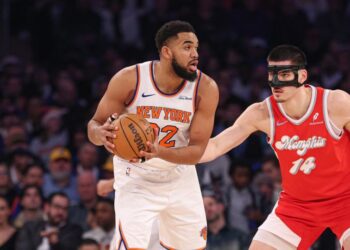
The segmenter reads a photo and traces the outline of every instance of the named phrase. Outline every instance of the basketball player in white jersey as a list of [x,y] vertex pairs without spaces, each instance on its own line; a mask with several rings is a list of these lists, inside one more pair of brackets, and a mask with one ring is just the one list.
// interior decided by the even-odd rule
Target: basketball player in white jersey
[[117,232],[116,239],[118,249],[146,249],[150,239],[152,225],[155,219],[159,219],[159,237],[164,249],[204,249],[206,245],[206,221],[202,198],[194,165],[201,158],[213,129],[214,116],[218,101],[218,89],[216,83],[209,77],[197,69],[198,61],[198,41],[193,28],[189,23],[180,21],[172,21],[163,25],[156,34],[156,43],[160,57],[159,61],[146,62],[122,69],[111,80],[108,87],[97,108],[96,112],[88,125],[88,137],[96,145],[104,145],[111,153],[114,146],[107,140],[114,137],[113,130],[118,129],[108,122],[108,117],[114,113],[136,113],[143,116],[157,128],[159,149],[157,157],[141,163],[132,163],[114,156],[115,198],[115,205]]

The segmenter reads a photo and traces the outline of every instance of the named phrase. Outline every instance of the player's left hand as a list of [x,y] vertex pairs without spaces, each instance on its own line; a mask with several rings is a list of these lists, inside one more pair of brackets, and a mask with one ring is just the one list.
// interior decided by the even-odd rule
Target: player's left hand
[[160,149],[159,143],[158,140],[158,132],[159,132],[157,128],[154,128],[154,130],[155,138],[153,143],[148,141],[147,142],[147,151],[140,151],[140,155],[146,160],[152,159],[153,158],[158,157]]

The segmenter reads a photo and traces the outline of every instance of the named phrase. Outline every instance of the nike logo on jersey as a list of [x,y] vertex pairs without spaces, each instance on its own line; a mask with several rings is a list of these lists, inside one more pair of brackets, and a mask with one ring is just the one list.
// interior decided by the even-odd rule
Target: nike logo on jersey
[[144,98],[153,96],[156,94],[148,94],[142,93],[142,97],[144,97]]
[[276,126],[281,126],[287,123],[287,121],[283,121],[281,122],[277,121],[276,124]]
[[319,148],[327,146],[326,145],[326,138],[325,138],[318,136],[314,136],[309,138],[305,140],[299,140],[299,136],[295,135],[291,137],[284,135],[286,136],[282,136],[281,140],[276,142],[275,144],[276,148],[282,151],[283,150],[297,150],[297,155],[301,156],[305,155],[309,149]]

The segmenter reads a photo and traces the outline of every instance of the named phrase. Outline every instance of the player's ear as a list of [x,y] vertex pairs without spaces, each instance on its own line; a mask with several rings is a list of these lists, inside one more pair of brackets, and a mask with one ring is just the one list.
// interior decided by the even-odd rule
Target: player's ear
[[298,76],[299,80],[298,78],[299,83],[303,83],[307,80],[308,76],[308,73],[306,69],[302,69],[300,70],[299,71]]
[[170,48],[166,46],[163,46],[161,49],[161,54],[164,58],[169,59],[173,58],[172,57],[172,52]]

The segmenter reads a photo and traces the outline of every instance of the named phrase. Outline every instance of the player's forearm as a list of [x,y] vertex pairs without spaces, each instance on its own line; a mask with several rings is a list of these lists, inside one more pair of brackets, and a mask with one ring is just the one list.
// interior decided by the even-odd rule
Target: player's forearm
[[88,124],[88,132],[87,130],[88,137],[91,143],[93,143],[95,145],[100,146],[104,144],[98,139],[98,137],[96,135],[96,128],[97,128],[102,125],[98,122],[94,120],[90,120]]
[[204,150],[202,146],[196,145],[191,145],[189,146],[177,148],[170,148],[160,147],[158,157],[170,162],[177,163],[175,164],[180,164],[193,165],[198,163]]
[[210,139],[208,143],[204,153],[200,159],[199,163],[207,162],[215,160],[219,155],[217,152],[217,147],[214,139]]

